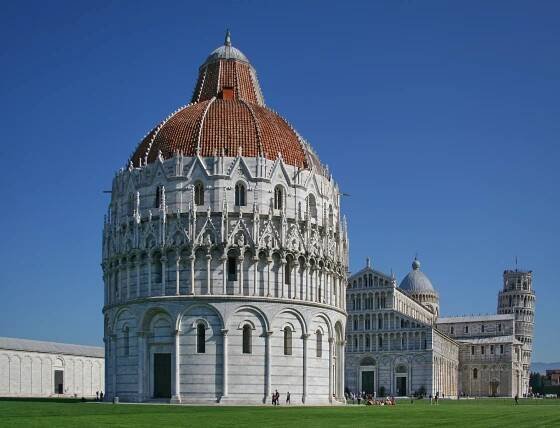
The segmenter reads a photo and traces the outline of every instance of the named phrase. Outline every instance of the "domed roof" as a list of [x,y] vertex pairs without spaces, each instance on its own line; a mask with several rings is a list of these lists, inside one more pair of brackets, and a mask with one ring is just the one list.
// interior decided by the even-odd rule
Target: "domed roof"
[[249,63],[249,61],[245,55],[238,49],[231,45],[231,38],[230,31],[227,29],[224,45],[217,48],[208,56],[203,66],[209,63],[217,61],[221,59],[233,59]]
[[190,104],[175,111],[147,134],[138,146],[131,158],[133,165],[138,166],[153,162],[157,159],[160,151],[164,159],[172,157],[175,152],[180,152],[185,156],[236,156],[253,157],[262,156],[271,160],[281,157],[285,163],[301,168],[308,168],[326,176],[326,171],[311,148],[299,135],[284,118],[264,105],[264,101],[255,71],[244,55],[231,45],[229,30],[224,45],[213,51],[199,70],[199,75]]
[[427,276],[420,270],[420,262],[415,258],[412,264],[412,271],[407,274],[400,284],[399,288],[406,291],[410,294],[421,293],[430,293],[437,294],[431,282]]

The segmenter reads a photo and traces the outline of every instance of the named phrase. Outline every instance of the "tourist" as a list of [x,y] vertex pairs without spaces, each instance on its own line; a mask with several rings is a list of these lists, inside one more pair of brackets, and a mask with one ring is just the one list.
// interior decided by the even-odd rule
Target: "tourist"
[[429,396],[430,405],[434,404],[432,402],[433,398],[431,393]]
[[96,401],[99,401],[99,391],[96,391]]
[[439,395],[439,391],[437,391],[435,397],[435,404],[438,405]]
[[290,399],[290,393],[288,390],[286,398],[286,404],[291,404]]
[[520,404],[518,403],[519,397],[517,393],[514,398],[515,399],[515,403],[516,405]]
[[100,401],[103,401],[104,397],[104,395],[103,391],[100,391]]

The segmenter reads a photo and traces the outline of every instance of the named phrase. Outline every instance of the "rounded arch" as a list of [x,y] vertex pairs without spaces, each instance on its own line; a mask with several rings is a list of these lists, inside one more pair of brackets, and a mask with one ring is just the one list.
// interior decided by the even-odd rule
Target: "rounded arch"
[[[115,313],[111,327],[111,331],[114,332],[122,331],[126,325],[130,330],[131,324],[131,319],[135,327],[137,324],[138,319],[135,313],[128,308],[126,306],[125,308],[121,308]],[[124,314],[129,314],[129,318],[124,318]],[[122,325],[118,328],[117,324],[122,321]]]
[[304,317],[303,316],[300,312],[295,309],[291,308],[281,308],[272,318],[272,325],[274,325],[279,316],[286,313],[292,315],[297,319],[300,324],[302,334],[307,334],[308,330],[307,324]]
[[267,316],[262,310],[257,307],[250,305],[242,305],[235,309],[226,320],[226,323],[223,325],[229,325],[233,316],[241,312],[246,311],[254,315],[261,320],[263,329],[265,332],[270,330],[270,324]]
[[[220,324],[220,328],[225,328],[224,320],[222,314],[213,306],[209,304],[201,302],[197,302],[189,306],[179,313],[176,319],[175,324],[175,329],[180,330],[181,323],[185,317],[198,308],[201,308],[209,310],[215,314],[219,320]],[[210,328],[207,320],[202,317],[197,317],[197,320],[194,322],[202,321],[205,325],[207,330]]]
[[234,205],[239,207],[244,206],[246,206],[247,198],[247,185],[245,181],[240,179],[236,183],[234,187]]
[[156,307],[151,307],[146,310],[141,318],[141,327],[143,331],[149,331],[152,320],[158,315],[163,315],[169,319],[170,325],[174,325],[173,321],[173,317],[168,310],[163,307],[159,306],[154,306]]
[[374,358],[370,357],[365,357],[360,360],[360,366],[374,366],[376,365],[376,361]]
[[328,332],[327,330],[328,336],[329,338],[333,338],[333,328],[332,323],[330,319],[325,313],[321,312],[317,313],[312,316],[310,326],[316,318],[318,318],[325,322],[327,326]]

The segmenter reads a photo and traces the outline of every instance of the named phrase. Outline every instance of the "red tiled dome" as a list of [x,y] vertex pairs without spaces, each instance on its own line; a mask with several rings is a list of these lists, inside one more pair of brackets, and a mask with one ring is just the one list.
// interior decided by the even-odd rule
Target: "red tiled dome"
[[231,46],[228,33],[225,44],[212,52],[200,69],[191,104],[177,110],[147,134],[138,146],[131,158],[133,165],[138,166],[156,161],[160,151],[164,158],[170,158],[177,152],[181,152],[185,156],[212,156],[216,155],[235,156],[241,151],[242,156],[255,157],[261,155],[274,161],[280,155],[287,164],[303,168],[314,167],[325,173],[316,156],[284,119],[265,106],[255,71],[245,56],[237,49]]

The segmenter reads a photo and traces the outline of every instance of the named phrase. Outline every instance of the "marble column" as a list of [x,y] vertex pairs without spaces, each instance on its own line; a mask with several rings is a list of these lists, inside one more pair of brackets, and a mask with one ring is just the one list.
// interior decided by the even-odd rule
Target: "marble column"
[[303,278],[304,282],[305,294],[305,299],[306,301],[310,300],[309,285],[309,272],[310,264],[306,262],[304,266]]
[[239,295],[243,295],[244,275],[243,271],[244,259],[243,255],[238,258],[239,262],[239,280],[238,293]]
[[144,360],[145,344],[145,335],[143,331],[138,331],[137,336],[138,358],[137,374],[138,388],[138,401],[141,402],[144,400],[144,384],[145,370],[144,366],[145,364]]
[[149,298],[152,294],[152,272],[153,258],[151,254],[148,257],[148,296]]
[[222,294],[225,295],[227,294],[227,256],[223,255],[220,259],[222,263]]
[[181,253],[177,252],[176,257],[176,279],[176,295],[180,295],[180,272],[181,264],[180,266],[181,260],[180,254]]
[[171,403],[181,403],[180,373],[180,338],[181,330],[175,330],[174,356],[174,361],[175,365],[174,374],[173,390],[172,394]]
[[209,295],[211,294],[211,260],[212,258],[210,254],[208,254],[206,255],[207,263],[207,289],[206,294]]
[[283,257],[283,259],[281,259],[280,268],[280,288],[281,298],[285,298],[286,296],[286,284],[285,271],[286,261]]
[[167,257],[162,255],[161,260],[161,296],[165,296],[166,292],[167,274]]
[[258,256],[254,256],[252,260],[253,260],[253,295],[255,296],[259,294],[258,281],[258,263],[259,259]]
[[272,258],[271,257],[267,257],[267,296],[270,297],[271,295],[271,291],[270,287],[271,283],[270,272],[270,267],[272,262]]
[[229,351],[228,346],[228,329],[222,329],[223,347],[223,360],[222,365],[223,363],[222,386],[222,399],[228,397],[228,355]]
[[189,294],[194,295],[195,293],[195,257],[196,256],[192,255],[189,257],[190,265],[190,290]]
[[305,403],[307,398],[308,380],[307,365],[308,367],[308,342],[309,334],[302,334],[303,348],[303,384],[302,399],[302,403]]
[[271,366],[272,362],[271,345],[271,337],[274,331],[267,331],[265,338],[265,374],[266,378],[265,385],[265,404],[271,395]]
[[334,339],[330,336],[328,340],[329,346],[329,389],[328,387],[329,395],[329,402],[333,403],[332,402],[333,388],[333,372],[332,374],[333,366],[333,343]]
[[127,290],[126,292],[127,302],[130,298],[130,273],[131,263],[127,261],[126,264],[126,286]]
[[141,255],[137,253],[136,264],[135,262],[136,272],[136,298],[140,297],[140,290],[141,286],[140,277],[140,273],[141,259],[140,261]]

